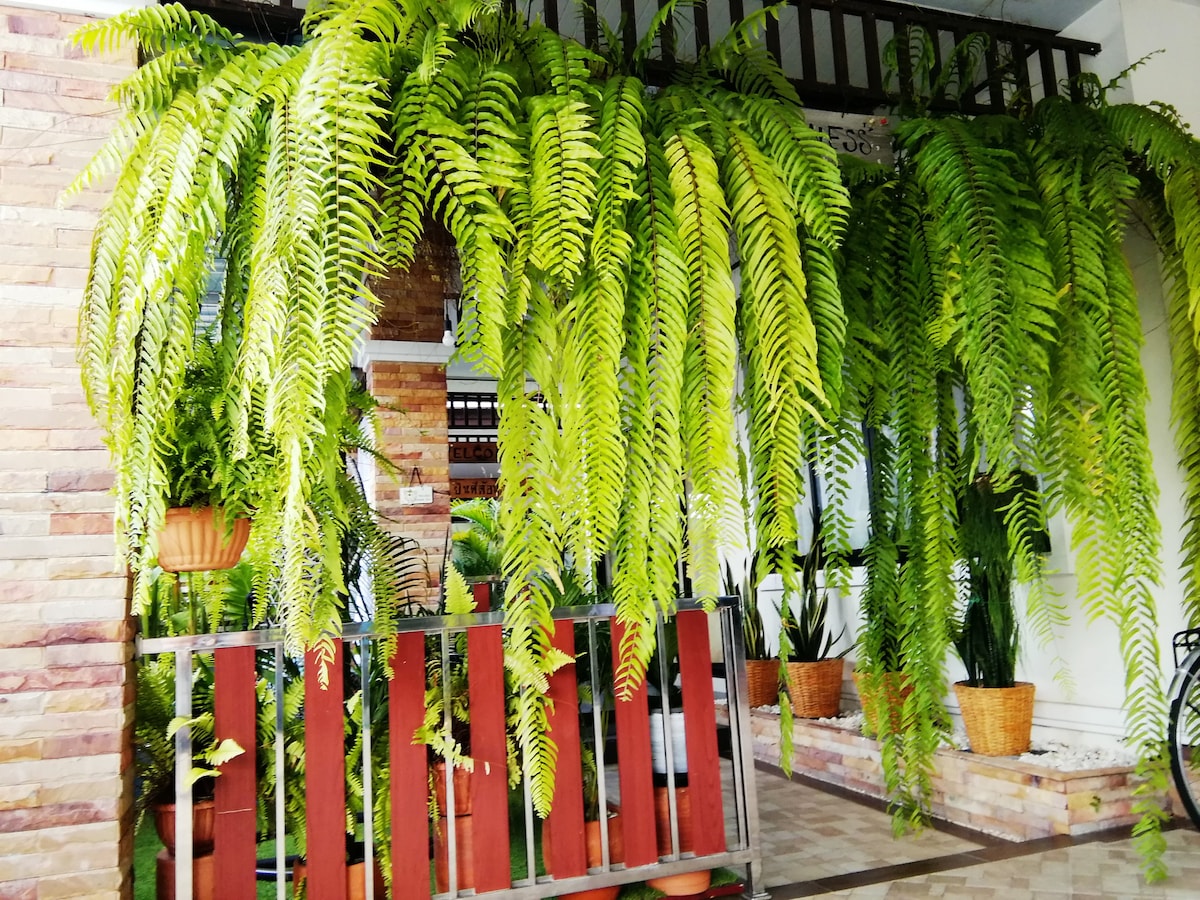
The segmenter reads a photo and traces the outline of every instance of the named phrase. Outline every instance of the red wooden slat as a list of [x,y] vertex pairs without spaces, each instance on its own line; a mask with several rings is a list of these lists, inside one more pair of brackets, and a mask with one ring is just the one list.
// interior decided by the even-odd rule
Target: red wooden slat
[[[547,818],[543,833],[545,858],[549,861],[546,868],[556,879],[587,874],[587,863],[584,836],[584,809],[583,804],[578,692],[575,663],[564,666],[551,676],[549,695],[552,704],[548,732],[558,749],[554,796],[551,814]],[[559,621],[552,641],[554,646],[573,658],[575,654],[574,628],[572,622]]]
[[472,595],[474,603],[474,610],[477,612],[486,612],[490,611],[492,586],[492,582],[478,582],[472,586]]
[[254,900],[256,893],[256,724],[255,651],[253,647],[217,649],[214,653],[214,724],[216,740],[232,739],[243,749],[243,753],[221,766],[221,776],[215,779],[215,826],[214,869],[221,874],[221,889],[224,900]]
[[[622,823],[626,864],[632,867],[650,864],[658,861],[647,692],[645,679],[627,700],[618,699],[615,704]],[[613,668],[618,667],[625,628],[615,617],[612,621]]]
[[424,637],[423,633],[403,633],[398,635],[396,649],[392,659],[394,676],[389,686],[389,746],[391,771],[392,851],[393,884],[404,886],[403,896],[415,900],[427,900],[431,895],[429,879],[418,875],[429,870],[429,833],[424,826],[428,818],[427,795],[428,791],[426,746],[413,744],[413,734],[423,722],[426,683]]
[[322,690],[318,679],[320,662],[312,650],[305,653],[305,744],[306,752],[305,785],[307,813],[307,896],[324,900],[347,900],[345,829],[345,756],[343,714],[344,701],[342,663],[344,651],[340,640],[335,640],[335,657],[327,666],[328,687]]
[[676,617],[679,649],[681,683],[685,715],[685,732],[689,770],[688,783],[690,791],[695,854],[701,856],[723,852],[726,848],[712,676],[712,666],[707,616],[702,610],[679,612]]
[[474,627],[467,630],[468,676],[470,715],[471,756],[475,760],[472,781],[473,833],[482,837],[474,842],[476,891],[503,890],[511,886],[508,820],[505,724],[505,689],[502,627],[497,625]]

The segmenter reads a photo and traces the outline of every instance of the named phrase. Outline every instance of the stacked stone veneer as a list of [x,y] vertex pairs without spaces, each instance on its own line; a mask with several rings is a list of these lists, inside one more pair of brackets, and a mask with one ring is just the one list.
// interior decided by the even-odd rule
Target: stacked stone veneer
[[[1131,766],[1065,772],[1008,758],[987,758],[943,747],[935,756],[931,810],[934,817],[1012,840],[1027,840],[1055,835],[1081,835],[1100,830],[1133,824],[1139,817],[1131,812],[1135,782]],[[793,772],[880,799],[884,794],[879,744],[861,734],[807,720],[795,721]],[[779,715],[757,710],[750,715],[755,759],[779,766]]]
[[93,227],[102,195],[90,192],[60,209],[59,197],[112,127],[109,87],[134,69],[134,51],[87,59],[66,39],[86,18],[0,6],[0,899],[13,900],[83,897],[114,898],[128,895],[131,689],[126,580],[114,569],[109,461],[85,404],[75,360],[76,323]]

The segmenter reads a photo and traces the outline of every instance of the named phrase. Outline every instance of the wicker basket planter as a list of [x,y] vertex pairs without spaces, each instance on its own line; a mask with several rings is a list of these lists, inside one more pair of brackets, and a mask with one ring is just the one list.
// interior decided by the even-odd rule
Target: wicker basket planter
[[984,756],[1011,756],[1029,751],[1035,688],[1034,684],[1018,681],[1013,687],[1003,688],[970,687],[964,682],[957,682],[954,686],[972,752]]
[[879,734],[879,715],[886,710],[889,716],[890,730],[893,734],[901,730],[903,705],[912,692],[912,686],[906,682],[903,672],[886,672],[879,675],[874,675],[855,670],[852,675],[860,700],[864,716],[865,733],[870,737]]
[[789,662],[787,666],[792,710],[795,716],[801,718],[826,718],[835,717],[839,714],[844,665],[844,661],[841,657],[811,662]]
[[159,536],[158,564],[164,571],[175,572],[208,571],[232,568],[237,565],[249,537],[250,519],[235,518],[230,531],[213,507],[188,508],[176,507],[167,510],[164,527]]
[[778,702],[779,690],[779,669],[780,663],[778,659],[746,660],[748,702],[751,708],[773,705]]

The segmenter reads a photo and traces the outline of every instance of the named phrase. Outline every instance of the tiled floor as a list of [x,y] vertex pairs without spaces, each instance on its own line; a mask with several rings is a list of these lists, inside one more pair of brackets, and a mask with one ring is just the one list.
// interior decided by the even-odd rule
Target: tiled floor
[[759,770],[757,777],[763,851],[763,881],[774,900],[814,896],[857,898],[931,897],[1064,900],[1068,898],[1200,898],[1200,833],[1188,826],[1167,831],[1169,880],[1148,886],[1141,878],[1139,860],[1127,835],[1109,833],[1088,839],[1054,838],[1024,843],[1009,842],[955,828],[893,838],[889,815],[881,809],[813,785],[784,780],[778,773]]

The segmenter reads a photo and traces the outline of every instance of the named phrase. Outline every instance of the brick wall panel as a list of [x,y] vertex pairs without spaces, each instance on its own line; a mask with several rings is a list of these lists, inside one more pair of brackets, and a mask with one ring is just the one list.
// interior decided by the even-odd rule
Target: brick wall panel
[[[404,412],[382,410],[379,417],[382,451],[399,469],[398,482],[381,476],[377,479],[376,504],[381,514],[395,520],[397,532],[416,540],[425,551],[431,578],[430,600],[436,599],[445,542],[449,524],[449,461],[447,435],[445,368],[441,365],[391,362],[375,362],[370,365],[368,375],[370,391],[385,405],[397,407]],[[430,505],[404,506],[399,503],[399,487],[417,482],[433,487],[435,501]]]
[[75,359],[76,321],[96,213],[104,193],[87,191],[60,209],[59,197],[112,127],[114,106],[107,98],[111,85],[132,70],[136,56],[128,47],[90,60],[66,40],[87,18],[0,6],[0,420],[6,425],[0,432],[0,898],[128,897],[131,850],[130,643],[126,577],[114,569],[109,460],[84,402]]

